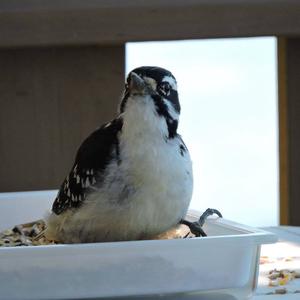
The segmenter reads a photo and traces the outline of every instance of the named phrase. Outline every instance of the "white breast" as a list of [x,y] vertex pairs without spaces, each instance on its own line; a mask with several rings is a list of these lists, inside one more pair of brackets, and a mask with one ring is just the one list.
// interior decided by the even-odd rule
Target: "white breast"
[[[130,191],[130,199],[124,200],[124,206],[128,205],[129,222],[127,223],[133,233],[137,228],[149,235],[155,234],[165,230],[179,222],[179,220],[185,216],[192,194],[193,183],[192,172],[192,166],[189,154],[185,152],[183,157],[180,153],[180,148],[181,140],[178,138],[170,139],[166,139],[167,133],[167,126],[164,118],[159,117],[152,112],[156,109],[148,103],[145,105],[134,105],[126,111],[122,133],[120,136],[120,150],[121,164],[118,168],[117,173],[122,174],[122,178],[126,178],[126,183],[121,183],[132,187]],[[138,99],[141,103],[149,99]]]

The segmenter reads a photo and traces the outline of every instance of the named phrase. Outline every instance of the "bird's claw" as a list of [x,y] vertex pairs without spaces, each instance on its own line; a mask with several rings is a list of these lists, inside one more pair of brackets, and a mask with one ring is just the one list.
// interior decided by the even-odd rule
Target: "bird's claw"
[[207,218],[212,215],[215,214],[222,218],[222,215],[218,210],[214,209],[208,208],[200,217],[198,221],[192,222],[185,220],[181,220],[180,223],[188,226],[192,234],[193,234],[197,237],[203,236],[203,237],[207,236],[207,235],[202,228]]
[[219,215],[217,216],[221,218],[223,217],[221,213],[216,209],[208,208],[200,217],[198,221],[198,222],[201,227],[203,226],[205,222],[208,217],[214,214]]

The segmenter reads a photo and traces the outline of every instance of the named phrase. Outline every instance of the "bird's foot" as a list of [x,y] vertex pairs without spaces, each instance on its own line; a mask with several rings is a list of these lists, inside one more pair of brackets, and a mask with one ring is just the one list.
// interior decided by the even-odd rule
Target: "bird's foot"
[[189,227],[192,234],[194,234],[196,237],[203,236],[203,237],[208,236],[207,235],[202,228],[207,218],[212,215],[215,214],[222,218],[222,215],[218,210],[214,209],[208,208],[200,217],[198,221],[192,222],[186,220],[182,220],[181,219],[180,224],[183,224]]

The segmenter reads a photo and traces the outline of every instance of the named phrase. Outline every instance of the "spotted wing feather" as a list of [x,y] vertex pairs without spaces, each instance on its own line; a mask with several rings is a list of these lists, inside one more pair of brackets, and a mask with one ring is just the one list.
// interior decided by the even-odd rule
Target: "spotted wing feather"
[[61,186],[57,196],[52,207],[52,211],[57,215],[71,208],[77,208],[84,202],[86,195],[91,189],[92,187],[99,186],[103,178],[104,171],[108,163],[113,159],[118,159],[119,152],[118,149],[118,133],[121,129],[123,124],[122,119],[118,118],[96,130],[82,143],[76,155],[74,164],[69,174],[65,179]]

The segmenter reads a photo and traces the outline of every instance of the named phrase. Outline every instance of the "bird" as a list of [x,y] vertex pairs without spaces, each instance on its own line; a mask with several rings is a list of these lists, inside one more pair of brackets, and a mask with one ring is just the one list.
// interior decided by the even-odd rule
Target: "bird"
[[63,243],[84,243],[141,240],[151,239],[175,226],[185,217],[192,197],[193,187],[193,174],[191,158],[187,147],[178,131],[179,118],[181,109],[177,88],[177,82],[173,74],[164,68],[153,66],[142,66],[130,71],[126,79],[124,90],[116,117],[98,128],[83,141],[76,154],[74,163],[70,171],[62,183],[52,206],[52,210],[46,217],[46,238]]

